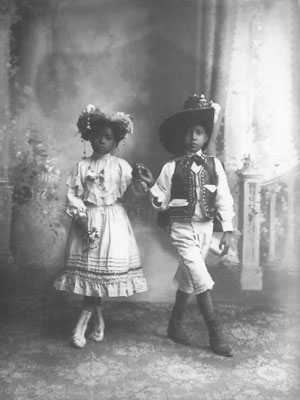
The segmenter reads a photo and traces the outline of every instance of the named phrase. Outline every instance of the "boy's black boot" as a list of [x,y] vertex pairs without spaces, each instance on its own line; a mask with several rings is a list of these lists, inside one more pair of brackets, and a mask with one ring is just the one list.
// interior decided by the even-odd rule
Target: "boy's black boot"
[[209,334],[209,345],[212,351],[216,354],[222,356],[228,357],[232,357],[233,355],[230,347],[227,343],[221,330],[220,327],[215,320],[212,320],[207,323]]
[[187,335],[184,331],[182,327],[182,325],[183,313],[180,313],[173,308],[173,309],[169,323],[167,330],[168,336],[171,339],[175,342],[181,344],[189,346],[191,344]]
[[212,351],[216,354],[222,356],[231,357],[232,353],[230,348],[226,341],[218,323],[216,321],[215,314],[212,302],[210,290],[206,290],[196,296],[199,307],[201,312],[203,316],[208,329],[209,335],[209,345]]
[[168,336],[172,340],[177,343],[185,345],[190,345],[189,339],[187,335],[184,331],[182,327],[182,321],[185,307],[188,301],[189,294],[177,290],[176,295],[176,300],[172,312],[167,330]]

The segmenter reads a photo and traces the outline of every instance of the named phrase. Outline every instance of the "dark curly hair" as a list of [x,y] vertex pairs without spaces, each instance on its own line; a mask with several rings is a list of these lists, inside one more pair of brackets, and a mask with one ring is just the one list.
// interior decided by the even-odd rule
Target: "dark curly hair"
[[98,132],[102,127],[108,127],[112,129],[116,142],[118,143],[122,140],[129,134],[133,132],[133,120],[131,116],[121,112],[111,115],[104,112],[97,108],[93,108],[89,109],[87,107],[80,115],[77,122],[77,126],[83,140],[90,141],[93,135]]

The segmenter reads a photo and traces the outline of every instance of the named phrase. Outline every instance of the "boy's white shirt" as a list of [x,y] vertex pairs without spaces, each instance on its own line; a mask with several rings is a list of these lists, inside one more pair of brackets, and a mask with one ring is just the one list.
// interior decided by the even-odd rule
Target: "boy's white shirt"
[[[215,158],[216,173],[218,178],[218,186],[212,185],[205,185],[205,187],[213,193],[217,190],[215,206],[222,220],[221,222],[223,231],[233,231],[232,219],[234,215],[233,208],[233,201],[228,184],[226,174],[220,161]],[[151,199],[153,207],[158,210],[162,211],[174,206],[183,206],[187,205],[187,201],[183,199],[174,199],[170,202],[171,196],[171,185],[172,179],[175,169],[175,161],[170,161],[164,165],[156,182],[150,189]],[[204,167],[200,165],[199,166],[194,162],[191,167],[192,171],[196,173],[196,191],[197,199],[199,199],[201,194],[200,177],[199,171]],[[192,218],[193,221],[199,221],[203,220],[204,216],[200,206],[200,202],[197,200],[194,214]],[[202,157],[202,150],[199,150],[196,154]],[[162,204],[158,206],[157,202]]]

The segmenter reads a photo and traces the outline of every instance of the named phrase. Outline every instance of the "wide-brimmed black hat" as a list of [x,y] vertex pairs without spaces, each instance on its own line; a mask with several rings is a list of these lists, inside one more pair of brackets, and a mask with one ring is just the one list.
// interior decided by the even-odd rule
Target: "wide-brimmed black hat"
[[170,152],[174,154],[180,154],[182,151],[182,137],[186,132],[186,127],[193,125],[200,125],[204,127],[208,138],[203,150],[207,147],[213,130],[214,123],[216,119],[216,115],[219,108],[219,105],[211,101],[209,102],[205,99],[204,95],[199,96],[195,94],[187,99],[184,104],[183,111],[177,113],[164,120],[160,126],[159,131],[160,140],[165,148]]

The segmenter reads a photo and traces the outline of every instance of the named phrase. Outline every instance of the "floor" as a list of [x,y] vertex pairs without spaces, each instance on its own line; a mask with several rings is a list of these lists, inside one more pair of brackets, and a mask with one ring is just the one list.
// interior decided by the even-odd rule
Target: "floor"
[[193,345],[188,347],[175,344],[166,338],[166,327],[171,308],[170,303],[108,301],[104,302],[104,315],[106,323],[106,335],[102,343],[88,342],[84,349],[73,349],[69,343],[69,337],[79,312],[79,302],[58,296],[46,302],[42,297],[5,298],[0,301],[1,328],[0,333],[0,400],[108,400],[128,399],[133,400],[169,400],[173,399],[190,400],[295,400],[300,398],[300,312],[289,308],[261,306],[237,306],[216,304],[216,311],[234,351],[234,358],[224,358],[212,354],[207,346],[207,336],[204,324],[194,303],[188,305],[184,323]]

